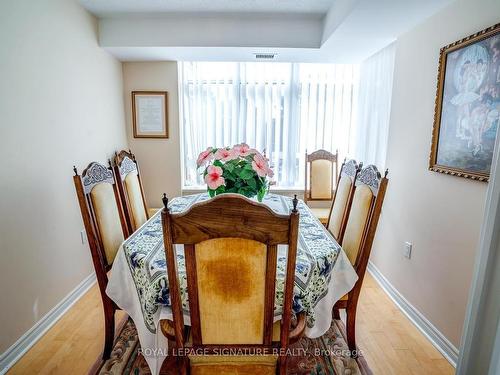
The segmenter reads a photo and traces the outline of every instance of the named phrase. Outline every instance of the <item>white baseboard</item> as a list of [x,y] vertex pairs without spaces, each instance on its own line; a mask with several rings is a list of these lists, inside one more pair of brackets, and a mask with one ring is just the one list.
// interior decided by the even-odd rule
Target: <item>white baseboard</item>
[[90,289],[96,281],[95,274],[92,274],[87,277],[59,303],[43,317],[30,329],[24,334],[10,347],[6,351],[0,355],[0,375],[4,374],[31,348],[65,313],[82,295]]
[[407,317],[431,342],[438,350],[450,363],[455,368],[458,360],[459,350],[419,311],[402,296],[394,287],[382,274],[372,262],[369,262],[368,266],[368,270],[381,287]]

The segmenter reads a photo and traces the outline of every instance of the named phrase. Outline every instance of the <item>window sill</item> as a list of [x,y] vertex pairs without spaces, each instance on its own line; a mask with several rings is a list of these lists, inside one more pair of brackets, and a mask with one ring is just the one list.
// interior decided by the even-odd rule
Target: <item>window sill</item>
[[[293,194],[297,194],[299,198],[303,197],[304,190],[299,188],[293,187],[289,188],[285,187],[271,187],[270,192],[273,193],[283,195],[288,195],[292,196]],[[195,194],[206,192],[206,188],[202,187],[183,187],[181,191],[182,195],[186,195]]]

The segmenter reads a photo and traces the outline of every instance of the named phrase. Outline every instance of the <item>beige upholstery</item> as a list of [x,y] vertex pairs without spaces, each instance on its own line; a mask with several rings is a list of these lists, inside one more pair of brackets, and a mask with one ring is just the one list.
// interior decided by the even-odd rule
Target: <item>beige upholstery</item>
[[345,213],[349,195],[353,182],[348,176],[341,176],[337,189],[334,203],[331,211],[328,229],[333,235],[337,240],[339,237],[340,231],[343,217]]
[[218,238],[201,242],[195,245],[196,249],[196,262],[201,330],[203,344],[262,344],[264,331],[264,305],[267,249],[265,244],[251,240],[236,238]]
[[136,171],[132,171],[125,177],[124,182],[127,193],[128,202],[131,210],[131,214],[133,223],[133,229],[136,230],[144,223],[147,221],[147,215],[144,204],[139,181],[138,176]]
[[190,367],[191,375],[275,375],[278,357],[275,355],[232,356],[223,356],[190,356]]
[[106,257],[108,264],[112,264],[116,254],[124,238],[119,213],[112,184],[106,183],[98,183],[92,190],[90,194],[96,217],[98,228],[102,241]]
[[332,190],[333,186],[332,177],[332,162],[328,160],[318,159],[320,160],[312,160],[310,168],[310,199],[332,199]]
[[342,247],[352,264],[355,263],[362,239],[364,229],[369,215],[373,193],[367,185],[358,185],[355,191],[349,217],[342,243]]
[[[214,355],[208,356],[198,355],[191,355],[190,361],[191,374],[206,375],[232,374],[245,375],[263,374],[276,375],[277,356],[273,355],[259,355],[255,356],[233,355],[220,356]],[[273,336],[272,341],[277,343],[280,339],[280,325],[281,321],[276,321],[273,325]]]

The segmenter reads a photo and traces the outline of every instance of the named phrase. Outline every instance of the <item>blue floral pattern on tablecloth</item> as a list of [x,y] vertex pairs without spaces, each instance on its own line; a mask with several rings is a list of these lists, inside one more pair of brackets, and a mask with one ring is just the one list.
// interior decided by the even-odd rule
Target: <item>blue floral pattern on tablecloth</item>
[[[296,267],[293,307],[295,313],[306,311],[308,326],[313,326],[315,321],[314,308],[319,301],[327,294],[332,271],[341,249],[339,245],[303,202],[299,201],[298,208],[300,213],[299,228],[299,238]],[[169,306],[170,304],[160,210],[124,242],[123,248],[137,291],[143,314],[145,325],[152,333],[156,332],[155,317],[159,313],[161,306]],[[286,266],[286,248],[279,247],[278,258],[275,306],[275,315],[281,315],[284,290],[284,282]],[[182,302],[185,316],[189,316],[189,309],[185,263],[182,247],[177,246],[177,256]],[[174,198],[169,204],[170,213],[178,213],[186,210],[194,203],[210,199],[207,193]],[[273,194],[268,194],[262,202],[278,213],[289,214],[292,206],[292,198]]]

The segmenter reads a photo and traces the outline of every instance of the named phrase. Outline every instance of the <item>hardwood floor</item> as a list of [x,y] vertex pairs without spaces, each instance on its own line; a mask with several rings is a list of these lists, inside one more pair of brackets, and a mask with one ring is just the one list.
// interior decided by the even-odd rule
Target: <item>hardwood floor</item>
[[[357,336],[358,344],[374,374],[394,374],[399,375],[410,374],[441,375],[454,373],[454,369],[447,361],[401,312],[381,289],[371,276],[367,274],[364,282],[358,307]],[[103,320],[100,297],[96,285],[88,292],[35,344],[8,373],[9,375],[20,374],[86,374],[101,352],[103,340]],[[122,319],[125,315],[120,311],[117,319]]]
[[395,375],[412,374],[438,375],[454,374],[455,370],[450,364],[430,342],[406,317],[385,293],[368,272],[364,281],[358,306],[357,321],[357,342],[374,374]]

